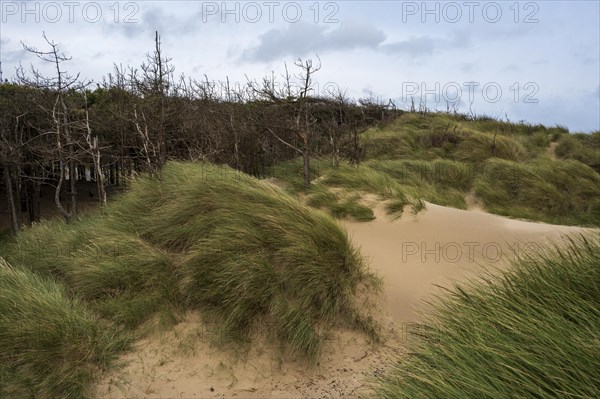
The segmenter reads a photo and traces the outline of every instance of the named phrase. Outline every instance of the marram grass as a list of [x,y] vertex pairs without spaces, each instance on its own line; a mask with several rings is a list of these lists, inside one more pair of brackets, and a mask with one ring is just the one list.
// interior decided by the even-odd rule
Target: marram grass
[[[337,168],[324,158],[313,160],[313,167],[317,172],[310,191],[321,190],[333,187],[374,194],[388,201],[388,211],[396,216],[408,202],[422,200],[444,206],[467,209],[466,197],[474,194],[487,211],[506,216],[558,224],[600,226],[600,134],[571,134],[561,126],[549,127],[500,121],[489,118],[469,118],[443,113],[405,113],[392,122],[368,130],[361,135],[362,161],[358,167],[342,162]],[[301,158],[280,165],[281,176],[295,192],[306,190],[302,185]],[[336,212],[331,197],[311,198],[309,204],[330,209],[338,217],[347,217],[350,212]]]
[[588,166],[573,160],[560,161],[548,159],[542,159],[526,163],[519,163],[493,158],[485,163],[474,185],[476,194],[481,198],[490,211],[498,214],[544,221],[559,224],[600,225],[600,175]]
[[108,366],[110,361],[130,343],[130,335],[113,327],[108,323],[100,320],[79,300],[70,298],[63,286],[49,278],[38,275],[26,269],[13,267],[0,258],[0,398],[80,398],[84,396],[86,388],[99,370]]
[[72,224],[40,225],[21,233],[14,243],[6,245],[7,258],[15,264],[63,282],[76,297],[86,302],[93,311],[115,324],[132,329],[157,314],[168,315],[191,308],[209,312],[221,321],[221,331],[226,337],[247,338],[253,325],[263,325],[291,351],[316,361],[325,331],[337,323],[345,323],[377,336],[375,325],[354,303],[354,294],[358,285],[376,288],[380,281],[368,271],[358,251],[352,245],[346,233],[331,216],[304,205],[278,188],[227,167],[172,162],[167,164],[158,177],[141,177],[132,182],[130,190],[111,204],[105,211]]
[[400,360],[390,374],[380,379],[377,385],[378,395],[385,398],[471,398],[475,399],[500,398],[584,398],[591,399],[600,397],[600,357],[598,353],[600,342],[600,245],[597,238],[589,240],[581,238],[563,247],[529,256],[516,262],[513,269],[501,277],[480,282],[468,287],[457,287],[439,301],[428,322],[431,328],[424,329],[406,358]]

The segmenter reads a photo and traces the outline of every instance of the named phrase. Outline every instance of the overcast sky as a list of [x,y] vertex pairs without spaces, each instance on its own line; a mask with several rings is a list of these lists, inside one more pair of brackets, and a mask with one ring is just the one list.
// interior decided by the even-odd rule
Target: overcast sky
[[3,78],[11,78],[18,64],[40,66],[40,62],[22,50],[21,42],[44,49],[43,31],[73,58],[66,69],[90,80],[99,81],[117,64],[139,66],[153,47],[154,31],[160,31],[164,53],[171,57],[177,73],[218,81],[227,78],[234,82],[246,82],[245,76],[260,78],[274,71],[281,74],[285,62],[292,63],[295,58],[321,58],[322,68],[316,76],[319,91],[324,91],[334,83],[355,98],[369,96],[394,99],[398,106],[407,107],[411,97],[425,98],[428,108],[446,110],[446,102],[458,102],[461,111],[538,123],[566,125],[572,132],[600,130],[600,9],[598,1],[496,1],[418,2],[402,1],[273,1],[239,2],[164,1],[98,2],[58,1],[50,2],[0,0],[0,56]]

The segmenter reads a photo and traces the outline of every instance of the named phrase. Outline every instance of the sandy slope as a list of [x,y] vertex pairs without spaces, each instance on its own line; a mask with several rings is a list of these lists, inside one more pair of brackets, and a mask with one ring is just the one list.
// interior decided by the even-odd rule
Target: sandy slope
[[97,388],[97,397],[142,398],[206,398],[210,397],[297,398],[371,397],[369,383],[405,351],[409,330],[417,327],[425,302],[441,291],[436,285],[448,287],[455,281],[463,281],[481,272],[500,268],[517,253],[524,253],[551,240],[560,240],[564,234],[599,233],[593,230],[513,220],[481,212],[465,211],[428,204],[427,209],[415,216],[409,214],[396,221],[389,219],[380,208],[376,209],[377,220],[366,223],[344,222],[345,227],[365,256],[370,258],[371,267],[384,277],[384,292],[381,299],[379,315],[386,342],[375,348],[359,333],[338,330],[324,346],[320,364],[314,369],[283,355],[259,338],[247,351],[219,350],[212,341],[210,325],[203,322],[199,314],[191,313],[173,331],[145,339],[137,344],[137,349],[123,358],[127,366],[108,375]]
[[371,266],[378,274],[383,275],[389,312],[396,322],[413,322],[421,319],[419,312],[434,295],[443,292],[438,286],[451,287],[454,282],[464,281],[471,277],[506,266],[506,262],[518,255],[525,255],[551,241],[562,241],[564,236],[595,232],[591,229],[527,222],[476,211],[467,211],[426,203],[426,210],[412,216],[408,208],[401,219],[396,221],[390,220],[379,207],[375,212],[377,219],[369,223],[343,222],[346,228],[356,244],[360,246],[362,253],[370,259]]

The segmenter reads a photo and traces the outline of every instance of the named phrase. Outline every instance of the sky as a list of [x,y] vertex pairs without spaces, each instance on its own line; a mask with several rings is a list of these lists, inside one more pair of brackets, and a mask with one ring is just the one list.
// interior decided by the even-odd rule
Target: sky
[[352,98],[373,97],[386,101],[391,98],[399,108],[408,108],[412,99],[424,102],[429,109],[445,111],[449,105],[463,112],[517,121],[567,126],[573,133],[600,130],[600,1],[312,1],[82,1],[0,1],[0,59],[3,79],[11,79],[20,63],[26,69],[33,66],[49,73],[49,67],[23,49],[22,43],[47,50],[42,34],[59,44],[59,49],[73,58],[64,67],[90,81],[99,82],[117,65],[139,67],[153,47],[155,31],[160,31],[163,53],[171,58],[177,75],[184,74],[192,78],[245,83],[248,78],[259,79],[273,73],[280,77],[286,62],[290,67],[296,58],[320,60],[321,68],[315,76],[315,94],[325,95],[332,88],[339,88]]

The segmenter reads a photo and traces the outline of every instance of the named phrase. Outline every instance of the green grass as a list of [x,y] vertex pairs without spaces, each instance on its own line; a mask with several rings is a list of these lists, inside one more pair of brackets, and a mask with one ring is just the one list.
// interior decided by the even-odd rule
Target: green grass
[[600,175],[589,167],[577,161],[559,161],[547,159],[541,159],[528,163],[522,163],[493,159],[485,164],[475,184],[475,193],[482,198],[487,209],[494,213],[560,224],[591,225],[600,225]]
[[414,160],[367,160],[364,165],[390,176],[395,179],[398,184],[398,190],[402,191],[405,195],[416,200],[424,200],[441,205],[465,209],[466,205],[464,198],[465,194],[471,187],[474,177],[474,170],[466,163],[443,159],[437,159],[432,161]]
[[61,284],[25,269],[13,267],[0,258],[0,397],[13,398],[79,398],[84,396],[86,388],[100,370],[106,368],[117,354],[128,347],[131,337],[128,333],[116,329],[108,323],[99,320],[81,301],[71,298]]
[[582,239],[565,247],[527,256],[516,262],[513,269],[502,276],[475,283],[468,287],[457,287],[439,301],[427,323],[430,328],[422,328],[410,354],[400,360],[390,374],[380,379],[377,385],[378,395],[385,398],[577,398],[600,398],[600,358],[597,353],[600,340],[600,309],[597,302],[600,297],[600,243]]
[[[304,183],[303,170],[303,162],[302,157],[298,157],[289,161],[276,164],[272,168],[271,173],[267,177],[271,177],[285,181],[287,184],[286,191],[293,194],[297,194],[306,190]],[[330,160],[319,158],[312,158],[310,163],[311,177],[312,180],[318,179],[332,167]]]
[[498,134],[494,140],[494,133],[472,133],[465,136],[457,146],[453,154],[455,159],[472,163],[477,165],[482,163],[491,158],[498,158],[515,161],[521,160],[525,158],[525,149],[518,140],[516,140],[511,137]]
[[383,198],[390,199],[404,196],[402,189],[398,181],[388,174],[380,172],[366,165],[355,166],[341,165],[339,167],[331,170],[324,178],[323,183],[328,186],[344,188],[350,190],[361,191],[378,195]]
[[284,347],[302,357],[316,361],[327,330],[340,323],[368,332],[377,339],[376,325],[354,305],[354,292],[360,284],[375,289],[380,282],[367,269],[358,251],[352,246],[346,233],[331,216],[306,206],[276,187],[229,168],[203,164],[168,163],[157,178],[142,177],[132,182],[130,190],[114,202],[101,214],[96,214],[69,225],[56,222],[45,223],[25,231],[5,247],[6,257],[14,264],[48,277],[56,278],[98,315],[121,327],[133,329],[157,315],[166,320],[175,320],[185,309],[199,309],[219,319],[223,337],[245,341],[254,325],[262,325],[281,341]]
[[577,160],[593,168],[600,173],[600,132],[595,132],[591,134],[586,134],[564,135],[559,139],[556,151],[557,157],[564,159],[572,159]]
[[322,185],[314,185],[311,189],[308,197],[306,203],[312,207],[324,209],[328,211],[335,217],[339,219],[351,218],[357,221],[369,221],[375,219],[372,209],[359,203],[360,195],[356,194],[343,199],[339,195],[332,192]]
[[[570,225],[600,225],[600,157],[600,136],[598,132],[591,134],[570,134],[566,128],[505,122],[485,117],[474,118],[442,113],[426,114],[406,113],[395,120],[382,126],[370,129],[362,134],[363,158],[358,167],[343,163],[335,168],[325,159],[313,159],[314,176],[313,187],[307,190],[302,184],[302,166],[300,158],[280,165],[280,177],[292,187],[291,192],[296,194],[318,192],[318,195],[309,195],[309,205],[328,209],[337,217],[347,217],[352,212],[333,208],[341,206],[333,194],[322,193],[328,188],[341,188],[347,191],[376,194],[383,200],[389,200],[386,206],[389,213],[398,216],[406,204],[413,204],[413,210],[419,209],[418,201],[426,201],[440,205],[467,209],[465,197],[473,191],[488,211],[505,216]],[[548,156],[550,143],[557,143],[556,152],[558,160]]]
[[464,199],[465,193],[472,186],[474,172],[468,164],[458,161],[439,159],[433,161],[411,160],[368,160],[358,166],[340,165],[336,168],[321,168],[322,174],[319,180],[314,182],[310,189],[301,189],[307,196],[307,204],[314,207],[328,209],[338,218],[351,217],[360,221],[368,221],[373,219],[372,211],[356,202],[359,194],[350,195],[346,201],[341,201],[340,197],[329,190],[329,188],[343,189],[348,192],[367,194],[375,194],[383,200],[391,200],[387,211],[397,215],[404,205],[413,204],[415,209],[423,209],[418,202],[422,200],[463,209],[467,207]]

